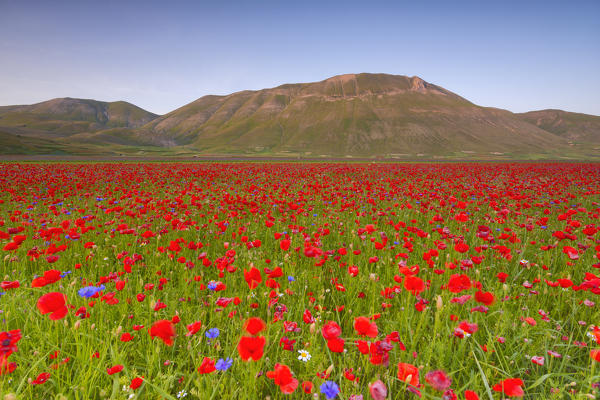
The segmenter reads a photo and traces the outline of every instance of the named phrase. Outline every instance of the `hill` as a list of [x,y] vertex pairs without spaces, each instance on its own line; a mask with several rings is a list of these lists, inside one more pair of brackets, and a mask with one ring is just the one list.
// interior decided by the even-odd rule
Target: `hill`
[[158,116],[146,111],[132,104],[123,101],[111,102],[104,102],[86,99],[58,98],[51,100],[31,105],[4,106],[0,107],[0,126],[5,127],[26,128],[32,130],[38,130],[52,132],[59,136],[65,136],[71,134],[117,127],[126,127],[133,128],[142,126]]
[[[197,149],[200,153],[215,154],[263,154],[303,156],[321,156],[384,157],[388,158],[421,157],[465,158],[484,157],[549,158],[590,153],[583,147],[574,147],[564,138],[506,110],[478,106],[452,92],[416,77],[364,73],[335,76],[320,82],[282,85],[275,88],[255,91],[244,91],[225,96],[205,96],[187,105],[154,120],[141,128],[147,137],[168,138],[176,145]],[[600,136],[600,129],[591,135]]]
[[559,110],[549,109],[517,114],[521,119],[566,139],[571,142],[584,143],[600,144],[600,116],[596,116]]
[[[0,152],[7,154],[27,148],[22,152],[68,154],[104,154],[198,156],[223,156],[328,158],[335,157],[411,159],[596,159],[600,153],[600,117],[554,110],[546,110],[517,114],[501,109],[478,106],[456,94],[420,78],[395,75],[362,73],[335,76],[319,82],[288,84],[268,89],[239,92],[223,96],[208,95],[162,116],[157,116],[125,102],[109,103],[76,99],[57,99],[29,106],[0,106],[0,132],[11,144],[20,137],[20,144],[0,147]],[[38,151],[36,139],[53,141]]]

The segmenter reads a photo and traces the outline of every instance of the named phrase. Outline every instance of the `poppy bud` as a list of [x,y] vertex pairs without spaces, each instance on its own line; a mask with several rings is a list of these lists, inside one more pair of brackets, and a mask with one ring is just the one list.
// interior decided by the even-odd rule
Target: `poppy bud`
[[440,310],[443,308],[443,300],[441,296],[439,294],[436,299],[436,307],[439,311]]
[[332,364],[327,368],[326,373],[326,375],[329,376],[333,370],[334,369],[334,365]]

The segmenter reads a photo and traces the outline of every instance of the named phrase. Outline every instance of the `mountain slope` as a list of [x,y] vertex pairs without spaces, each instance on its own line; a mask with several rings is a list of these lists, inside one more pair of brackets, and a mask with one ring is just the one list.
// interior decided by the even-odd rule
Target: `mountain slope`
[[505,110],[478,106],[454,93],[416,77],[363,73],[340,75],[319,82],[286,84],[274,88],[252,91],[243,91],[224,96],[205,96],[165,115],[158,116],[125,102],[110,103],[79,99],[56,99],[28,106],[0,106],[0,154],[19,153],[58,154],[105,154],[198,156],[335,157],[422,159],[600,159],[600,117],[554,110],[544,110],[521,114],[515,114]]
[[600,144],[600,116],[596,116],[578,113],[568,112],[560,110],[549,109],[547,110],[532,111],[527,113],[515,114],[520,118],[545,130],[573,142]]
[[158,116],[146,111],[132,104],[123,101],[111,102],[104,102],[85,99],[59,98],[31,105],[8,106],[0,107],[0,127],[7,129],[20,129],[22,134],[29,134],[34,136],[46,132],[55,137],[59,137],[84,132],[92,132],[104,129],[120,127],[127,128],[134,128],[144,125]]
[[428,83],[419,78],[381,74],[347,74],[333,77],[320,82],[300,84],[287,84],[271,89],[238,92],[227,96],[206,96],[150,122],[140,129],[146,137],[169,138],[178,145],[186,145],[202,153],[219,154],[292,154],[322,156],[456,156],[468,154],[489,155],[508,154],[520,156],[535,154],[541,157],[550,157],[569,148],[566,140],[504,110],[480,107],[445,89]]

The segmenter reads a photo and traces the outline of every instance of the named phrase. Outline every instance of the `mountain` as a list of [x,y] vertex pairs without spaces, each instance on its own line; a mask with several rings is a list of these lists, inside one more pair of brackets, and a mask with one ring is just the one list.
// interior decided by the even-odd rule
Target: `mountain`
[[[123,138],[132,135],[133,130],[155,119],[158,115],[149,112],[129,103],[123,101],[111,102],[104,102],[88,99],[59,98],[31,105],[0,106],[0,137],[2,141],[0,152],[6,154],[23,153],[27,154],[48,153],[68,154],[73,153],[85,153],[86,140],[80,140],[82,146],[72,143],[78,141],[77,138],[86,137],[99,132],[104,139],[97,143],[112,142],[108,138],[118,132],[114,141],[123,142]],[[96,154],[100,149],[92,149],[89,153]],[[130,145],[137,144],[126,140],[125,144]]]
[[[462,159],[594,159],[600,157],[600,117],[549,110],[518,114],[501,109],[478,106],[454,93],[416,77],[361,73],[335,76],[319,82],[282,85],[274,88],[252,91],[243,91],[224,96],[206,96],[162,116],[157,116],[124,102],[121,111],[109,111],[116,103],[103,103],[90,100],[58,99],[45,103],[73,101],[78,103],[72,106],[44,105],[0,107],[0,133],[15,134],[14,128],[29,129],[28,139],[50,138],[63,148],[49,152],[77,153],[104,154],[202,156],[221,156],[329,158]],[[7,154],[16,150],[6,151],[0,145],[0,152]]]
[[66,98],[55,99],[31,105],[5,106],[0,107],[0,126],[24,127],[32,129],[54,132],[59,135],[66,135],[90,131],[96,131],[109,128],[124,127],[134,128],[139,127],[155,119],[158,115],[146,111],[132,104],[123,101],[111,102],[103,102],[94,100]]
[[[185,106],[158,118],[141,128],[147,137],[168,138],[176,144],[196,149],[201,153],[258,155],[262,154],[311,156],[398,157],[489,157],[498,156],[551,158],[587,150],[572,148],[564,138],[506,110],[478,106],[447,90],[416,77],[364,73],[335,76],[320,82],[299,84],[287,84],[274,88],[255,91],[244,91],[225,96],[205,96]],[[600,128],[592,134],[600,137]]]
[[595,116],[552,109],[517,114],[521,119],[537,126],[540,128],[566,139],[571,142],[592,143],[597,145],[600,144],[600,116]]

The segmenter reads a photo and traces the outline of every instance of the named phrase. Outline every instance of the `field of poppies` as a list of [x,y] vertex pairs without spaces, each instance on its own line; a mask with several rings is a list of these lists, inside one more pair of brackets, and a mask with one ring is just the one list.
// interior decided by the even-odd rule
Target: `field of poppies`
[[317,399],[595,399],[600,388],[600,164],[452,164],[116,163],[0,163],[0,245],[3,253],[0,298],[0,399]]

